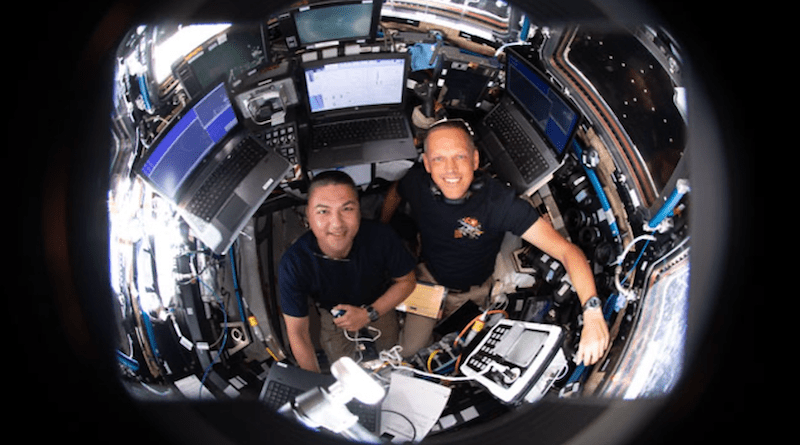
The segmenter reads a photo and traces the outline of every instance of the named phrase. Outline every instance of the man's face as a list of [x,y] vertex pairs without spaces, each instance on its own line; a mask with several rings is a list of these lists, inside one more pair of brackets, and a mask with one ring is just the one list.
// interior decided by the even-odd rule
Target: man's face
[[467,193],[474,177],[474,171],[479,167],[479,152],[471,147],[469,134],[458,128],[440,128],[429,133],[427,137],[427,147],[423,157],[423,162],[426,169],[430,174],[435,184],[439,187],[446,198],[456,200],[463,198]]
[[310,196],[306,212],[310,227],[316,238],[322,253],[334,258],[342,258],[346,257],[352,246],[354,238],[359,229],[361,216],[359,203],[357,194],[349,186],[337,184],[318,186]]

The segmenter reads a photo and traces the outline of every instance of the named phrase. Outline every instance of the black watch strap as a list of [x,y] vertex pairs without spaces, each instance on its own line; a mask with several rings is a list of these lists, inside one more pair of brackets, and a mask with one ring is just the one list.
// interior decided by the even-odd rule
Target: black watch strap
[[380,317],[377,311],[370,305],[365,307],[368,313],[370,321],[373,322],[377,321]]
[[585,311],[591,309],[601,309],[602,302],[599,297],[595,296],[590,297],[583,306],[583,311]]

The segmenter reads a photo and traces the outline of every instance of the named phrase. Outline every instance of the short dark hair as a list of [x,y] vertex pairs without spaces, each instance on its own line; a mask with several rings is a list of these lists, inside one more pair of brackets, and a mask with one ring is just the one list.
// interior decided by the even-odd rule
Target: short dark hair
[[352,178],[345,172],[338,170],[328,170],[315,175],[310,182],[308,190],[308,197],[310,198],[313,191],[319,187],[329,185],[345,185],[350,187],[358,197],[358,190]]

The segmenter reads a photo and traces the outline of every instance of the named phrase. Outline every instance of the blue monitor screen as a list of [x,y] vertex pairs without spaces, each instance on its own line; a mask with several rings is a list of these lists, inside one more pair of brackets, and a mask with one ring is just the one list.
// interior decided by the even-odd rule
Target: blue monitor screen
[[173,125],[150,152],[140,170],[160,192],[174,199],[179,189],[194,170],[220,141],[224,138],[238,122],[223,83],[219,84],[184,114]]
[[559,154],[563,152],[576,130],[580,115],[552,85],[537,72],[520,59],[509,53],[508,58],[507,91],[522,107],[528,114],[532,123],[537,127],[544,138]]

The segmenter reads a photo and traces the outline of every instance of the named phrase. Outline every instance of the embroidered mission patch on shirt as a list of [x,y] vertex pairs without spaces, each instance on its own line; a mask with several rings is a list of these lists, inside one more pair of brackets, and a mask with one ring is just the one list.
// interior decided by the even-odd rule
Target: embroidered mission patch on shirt
[[475,217],[463,217],[458,222],[458,224],[454,232],[454,238],[459,239],[461,238],[478,239],[484,232],[482,225]]

